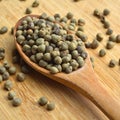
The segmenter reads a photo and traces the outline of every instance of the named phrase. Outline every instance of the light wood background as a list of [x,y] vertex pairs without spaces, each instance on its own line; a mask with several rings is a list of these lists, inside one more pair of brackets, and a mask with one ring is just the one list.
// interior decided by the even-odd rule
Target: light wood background
[[[64,86],[45,77],[39,73],[34,71],[27,76],[26,81],[20,83],[16,81],[15,76],[12,76],[10,79],[14,82],[14,86],[13,90],[15,90],[18,96],[22,98],[23,102],[20,107],[12,107],[11,101],[7,100],[7,93],[3,88],[4,83],[0,84],[0,120],[58,120],[108,120],[108,118],[100,111],[90,101],[85,98],[80,94],[75,92]],[[32,8],[33,14],[40,14],[45,11],[49,15],[53,15],[56,13],[60,13],[63,17],[68,11],[74,13],[75,18],[83,18],[86,20],[85,31],[89,38],[88,41],[92,41],[97,33],[100,32],[104,34],[104,40],[101,42],[99,47],[95,50],[88,50],[90,56],[94,57],[95,63],[94,61],[95,67],[94,69],[96,73],[101,79],[101,81],[113,91],[113,97],[117,95],[120,99],[120,66],[117,65],[115,68],[108,68],[108,64],[111,58],[118,60],[120,57],[120,43],[115,45],[113,49],[107,51],[106,56],[102,58],[98,57],[98,52],[101,48],[105,48],[105,44],[108,38],[105,34],[106,30],[103,27],[99,20],[92,15],[94,9],[97,8],[102,11],[104,8],[108,8],[111,12],[107,19],[110,23],[115,35],[120,34],[120,0],[82,0],[78,2],[73,2],[73,0],[40,0],[40,5],[36,8]],[[10,28],[15,25],[18,19],[24,16],[25,8],[30,6],[34,0],[18,1],[20,0],[2,0],[0,3],[0,27],[7,26],[9,30],[6,34],[0,36],[0,47],[4,47],[6,51],[6,55],[5,59],[11,63],[12,56],[11,55],[13,49],[15,48],[13,36],[10,35]],[[46,96],[50,101],[54,101],[56,104],[56,110],[49,112],[44,108],[46,107],[41,107],[37,104],[37,100],[42,96]],[[15,67],[17,67],[19,72],[19,65]]]

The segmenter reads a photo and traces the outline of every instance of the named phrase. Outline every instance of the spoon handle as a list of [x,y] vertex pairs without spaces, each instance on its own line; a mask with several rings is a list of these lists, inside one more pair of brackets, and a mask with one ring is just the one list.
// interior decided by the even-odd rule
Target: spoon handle
[[71,78],[74,82],[73,83],[71,82],[68,86],[75,90],[76,90],[76,91],[81,93],[96,105],[109,119],[110,117],[110,120],[120,120],[120,100],[118,101],[117,97],[112,94],[112,91],[108,87],[101,83],[99,79],[93,71],[93,73],[89,71],[88,74],[89,72],[89,74],[85,76],[85,74],[86,73],[82,73],[84,74],[81,78],[78,74],[76,74],[73,79],[73,76],[69,77],[70,80]]

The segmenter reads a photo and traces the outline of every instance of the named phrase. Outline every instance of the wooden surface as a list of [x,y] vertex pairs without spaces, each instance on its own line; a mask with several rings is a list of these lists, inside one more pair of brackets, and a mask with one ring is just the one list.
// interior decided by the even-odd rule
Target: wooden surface
[[[22,98],[23,102],[21,106],[16,108],[17,107],[12,107],[11,102],[7,100],[7,92],[3,88],[3,82],[0,86],[0,120],[16,120],[16,118],[19,120],[59,120],[108,120],[104,114],[95,107],[90,101],[85,98],[80,94],[73,91],[58,83],[53,81],[34,71],[28,75],[26,81],[22,83],[20,83],[15,80],[15,76],[10,77],[14,83],[14,90],[16,91],[18,96]],[[107,18],[110,23],[115,35],[120,33],[120,16],[119,18],[120,10],[120,0],[96,0],[90,1],[92,0],[84,0],[75,3],[71,0],[51,0],[47,1],[41,0],[39,8],[33,8],[33,14],[39,14],[45,12],[50,15],[57,13],[61,13],[59,14],[64,15],[69,11],[73,12],[76,18],[84,18],[86,21],[85,32],[88,36],[90,42],[99,31],[105,34],[105,29],[103,29],[102,25],[97,18],[93,17],[92,14],[93,11],[96,7],[102,11],[105,7],[111,10],[111,14]],[[104,85],[109,87],[113,93],[113,97],[118,96],[120,99],[120,66],[116,66],[115,68],[109,68],[108,63],[111,58],[118,60],[120,56],[119,48],[120,44],[116,44],[114,48],[110,50],[107,50],[107,55],[103,58],[98,57],[98,52],[100,48],[104,48],[108,37],[105,36],[99,47],[95,50],[89,50],[90,55],[94,57],[95,61],[95,67],[94,69],[96,73],[101,79],[101,81]],[[8,26],[9,30],[8,34],[0,35],[0,47],[4,47],[6,50],[6,59],[11,63],[11,53],[15,46],[13,38],[10,34],[10,28],[15,25],[18,19],[24,16],[25,8],[30,6],[32,2],[31,0],[28,0],[24,2],[21,2],[17,0],[3,0],[0,4],[0,27],[4,26]],[[41,96],[46,96],[50,101],[55,101],[56,105],[56,109],[50,112],[46,111],[45,107],[38,106],[37,101]],[[17,66],[18,70],[19,72],[19,66]]]

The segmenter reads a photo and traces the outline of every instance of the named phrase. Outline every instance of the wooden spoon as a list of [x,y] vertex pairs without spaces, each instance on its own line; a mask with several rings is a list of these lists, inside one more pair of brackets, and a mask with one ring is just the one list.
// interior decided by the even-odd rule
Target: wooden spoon
[[[32,68],[46,76],[56,81],[65,85],[66,86],[71,88],[76,91],[81,93],[96,105],[99,109],[103,111],[103,113],[109,117],[111,119],[116,120],[120,120],[120,101],[110,93],[110,91],[108,87],[102,84],[96,75],[92,67],[89,57],[89,54],[88,56],[85,62],[86,62],[84,66],[84,67],[81,68],[69,74],[63,73],[63,72],[55,74],[52,74],[47,70],[41,67],[34,63],[26,56],[22,50],[21,46],[17,43],[15,35],[16,35],[16,32],[17,28],[21,23],[27,16],[26,16],[22,18],[21,18],[17,23],[14,30],[14,36],[15,42],[17,49],[21,56]],[[28,16],[35,17],[40,17],[37,15],[30,15]]]

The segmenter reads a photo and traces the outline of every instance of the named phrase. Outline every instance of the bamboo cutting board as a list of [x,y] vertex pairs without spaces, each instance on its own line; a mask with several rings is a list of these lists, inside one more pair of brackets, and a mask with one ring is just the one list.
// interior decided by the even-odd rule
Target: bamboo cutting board
[[[16,81],[15,76],[11,76],[10,78],[14,83],[13,90],[15,90],[17,94],[23,101],[21,107],[12,107],[11,101],[7,100],[7,96],[8,92],[3,89],[3,84],[5,83],[0,84],[0,120],[58,120],[108,120],[108,118],[100,111],[90,101],[85,98],[80,94],[73,91],[58,83],[53,81],[38,73],[33,70],[27,77],[25,82],[20,83]],[[101,78],[101,83],[102,81],[106,87],[107,85],[110,89],[109,91],[113,93],[113,97],[116,96],[120,98],[120,66],[117,65],[115,68],[108,68],[108,64],[111,58],[118,60],[120,57],[120,49],[119,51],[120,44],[116,44],[114,48],[110,50],[107,50],[106,56],[102,58],[98,57],[98,52],[100,49],[105,47],[105,44],[108,38],[105,34],[106,30],[102,26],[102,25],[97,18],[93,17],[92,13],[95,8],[101,9],[101,12],[104,8],[108,8],[111,12],[107,19],[110,23],[115,35],[120,34],[120,0],[82,0],[78,2],[73,2],[73,0],[51,0],[43,1],[45,0],[40,0],[40,5],[36,8],[32,8],[33,14],[40,14],[45,11],[49,15],[53,15],[56,13],[60,13],[63,17],[68,11],[74,13],[75,18],[82,18],[86,20],[85,32],[88,36],[88,41],[92,41],[97,33],[100,32],[104,34],[104,40],[101,42],[99,47],[95,50],[88,50],[90,56],[94,57],[95,61],[95,67],[94,69],[97,75]],[[0,3],[0,27],[7,26],[9,30],[6,34],[0,36],[0,47],[4,47],[6,51],[5,59],[9,61],[12,65],[12,57],[11,55],[12,51],[15,47],[13,37],[10,33],[10,27],[14,26],[18,19],[24,16],[25,8],[30,6],[34,0],[18,1],[20,0],[2,0]],[[46,96],[50,101],[54,101],[56,104],[56,109],[50,112],[46,111],[45,107],[41,107],[37,104],[37,100],[42,96]],[[17,71],[20,71],[20,66],[17,64]]]

